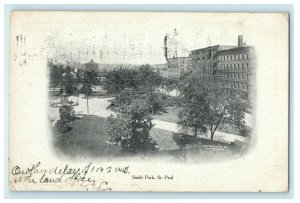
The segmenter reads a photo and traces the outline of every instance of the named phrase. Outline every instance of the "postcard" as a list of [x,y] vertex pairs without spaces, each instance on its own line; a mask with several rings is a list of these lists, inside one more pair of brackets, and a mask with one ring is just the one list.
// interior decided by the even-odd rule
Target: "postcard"
[[11,11],[10,16],[9,50],[9,190],[15,191],[104,191],[183,192],[288,192],[288,134],[289,34],[289,15],[285,13],[131,12],[74,11]]

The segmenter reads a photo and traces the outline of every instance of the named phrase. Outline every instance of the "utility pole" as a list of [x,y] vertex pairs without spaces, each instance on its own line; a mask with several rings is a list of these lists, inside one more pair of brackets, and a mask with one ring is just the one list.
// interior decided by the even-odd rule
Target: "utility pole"
[[87,101],[87,115],[89,115],[89,105],[88,98],[88,94],[86,95]]
[[[87,106],[87,115],[89,115],[89,109],[88,94],[88,79],[87,75],[84,76],[86,76],[85,79],[85,88],[86,92]],[[84,73],[86,74],[88,73]]]

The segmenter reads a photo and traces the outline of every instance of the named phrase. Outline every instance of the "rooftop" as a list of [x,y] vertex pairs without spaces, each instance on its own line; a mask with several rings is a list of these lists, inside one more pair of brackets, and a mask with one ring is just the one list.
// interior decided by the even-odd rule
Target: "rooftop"
[[223,50],[218,50],[218,54],[220,55],[221,54],[234,54],[238,52],[239,54],[240,52],[240,54],[249,52],[250,49],[254,49],[254,47],[252,46],[242,46],[233,48],[229,49]]

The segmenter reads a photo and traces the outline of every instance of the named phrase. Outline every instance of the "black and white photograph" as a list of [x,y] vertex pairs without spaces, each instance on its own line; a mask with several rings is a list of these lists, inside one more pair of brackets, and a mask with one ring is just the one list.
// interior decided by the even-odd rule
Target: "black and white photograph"
[[[212,35],[201,36],[203,47],[192,48],[185,45],[185,41],[190,40],[189,44],[193,44],[194,38],[187,37],[184,29],[178,30],[174,28],[164,35],[164,30],[154,32],[161,36],[161,40],[152,44],[147,34],[135,37],[134,31],[128,33],[115,30],[111,33],[104,33],[104,36],[91,36],[90,43],[71,41],[72,35],[63,42],[53,41],[49,36],[49,43],[53,43],[55,54],[48,59],[49,83],[49,120],[53,134],[54,147],[60,156],[65,155],[71,157],[82,156],[105,157],[118,157],[129,158],[133,156],[166,156],[175,161],[201,161],[223,160],[227,158],[238,158],[249,151],[254,140],[253,136],[255,104],[255,74],[256,68],[255,49],[252,45],[247,45],[242,35],[232,36],[232,45],[214,44]],[[111,39],[116,32],[120,36],[111,46]],[[20,37],[20,41],[25,40]],[[191,33],[196,35],[200,33]]]

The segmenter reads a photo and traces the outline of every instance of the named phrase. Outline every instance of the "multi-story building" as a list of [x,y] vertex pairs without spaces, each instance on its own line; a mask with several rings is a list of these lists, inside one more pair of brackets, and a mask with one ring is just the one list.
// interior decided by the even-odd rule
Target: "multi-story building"
[[195,50],[192,50],[190,55],[191,59],[191,64],[193,73],[201,77],[213,77],[214,71],[216,69],[217,65],[217,58],[216,56],[218,51],[233,48],[237,46],[235,46],[234,46],[214,45],[216,46],[210,46],[208,47]]
[[255,56],[254,47],[246,45],[243,41],[243,36],[239,35],[238,38],[238,46],[229,46],[217,45],[195,50],[191,51],[190,55],[192,60],[192,69],[193,73],[201,77],[210,78],[221,83],[222,86],[228,90],[238,91],[248,103],[253,103],[254,88],[255,76]]
[[183,74],[185,72],[191,68],[191,58],[189,57],[176,57],[172,58],[168,58],[167,61],[167,78],[169,78],[180,79],[180,78]]
[[255,66],[256,64],[254,47],[241,45],[240,42],[238,47],[230,49],[218,51],[217,55],[218,59],[217,70],[215,75],[221,83],[223,87],[229,90],[234,90],[240,92],[244,99],[253,104],[253,95],[255,92],[254,84],[255,82]]

